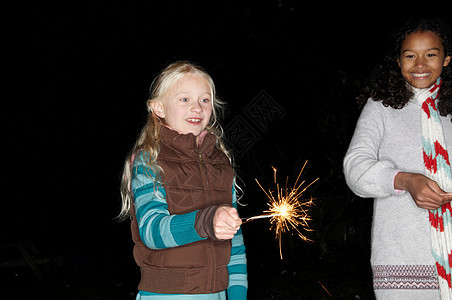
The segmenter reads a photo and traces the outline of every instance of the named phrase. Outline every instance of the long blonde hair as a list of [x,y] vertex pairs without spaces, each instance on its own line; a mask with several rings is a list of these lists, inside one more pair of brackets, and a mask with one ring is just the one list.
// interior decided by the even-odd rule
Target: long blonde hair
[[208,83],[212,97],[212,114],[206,129],[209,132],[213,133],[216,137],[216,147],[222,151],[228,157],[232,165],[232,158],[223,141],[223,130],[218,121],[218,115],[223,113],[225,103],[219,100],[216,95],[214,82],[211,77],[202,67],[186,61],[177,61],[167,66],[154,80],[151,85],[150,92],[150,97],[147,102],[147,108],[148,112],[147,121],[125,162],[122,175],[121,188],[122,207],[117,219],[124,220],[130,215],[130,209],[133,197],[131,189],[131,183],[133,168],[133,161],[136,155],[141,151],[149,154],[146,161],[147,167],[156,175],[154,181],[161,184],[161,175],[163,171],[157,162],[159,152],[160,128],[165,122],[155,114],[151,107],[151,103],[160,99],[167,93],[172,86],[186,74],[192,74],[202,76]]

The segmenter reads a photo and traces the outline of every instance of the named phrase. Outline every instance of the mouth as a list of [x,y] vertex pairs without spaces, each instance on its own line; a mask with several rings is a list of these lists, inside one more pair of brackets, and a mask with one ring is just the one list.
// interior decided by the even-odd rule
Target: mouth
[[427,78],[432,74],[428,72],[429,73],[411,73],[411,76],[415,79],[425,79]]
[[187,121],[187,122],[194,125],[198,125],[201,124],[202,120],[203,119],[197,118],[189,118],[185,120]]

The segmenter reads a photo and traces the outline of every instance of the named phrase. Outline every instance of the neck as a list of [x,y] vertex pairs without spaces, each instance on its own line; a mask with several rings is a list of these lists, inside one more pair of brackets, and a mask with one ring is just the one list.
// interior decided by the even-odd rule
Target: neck
[[[412,100],[413,100],[418,103],[421,104],[427,99],[433,95],[438,92],[438,90],[441,85],[441,78],[439,77],[432,86],[431,86],[427,88],[417,88],[412,86],[407,83],[407,84],[412,91],[413,92],[413,96]],[[436,100],[438,98],[437,96],[432,100]]]

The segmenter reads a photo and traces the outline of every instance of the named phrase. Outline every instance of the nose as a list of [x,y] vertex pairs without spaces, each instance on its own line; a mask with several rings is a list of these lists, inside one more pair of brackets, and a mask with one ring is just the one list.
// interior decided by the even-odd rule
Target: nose
[[194,101],[192,102],[191,111],[196,112],[202,112],[202,110],[203,110],[201,105],[200,105],[199,101]]
[[419,56],[416,58],[415,65],[416,67],[421,69],[425,67],[426,65],[425,58],[421,56]]

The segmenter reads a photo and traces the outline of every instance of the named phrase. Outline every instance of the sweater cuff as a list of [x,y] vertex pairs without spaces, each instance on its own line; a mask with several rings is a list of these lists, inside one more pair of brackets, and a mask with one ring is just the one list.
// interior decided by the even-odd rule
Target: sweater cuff
[[[403,190],[397,189],[394,188],[394,190],[397,195],[401,195],[405,193],[407,191]],[[395,185],[395,178],[400,171],[399,171],[395,173],[393,179],[393,188]]]
[[236,300],[243,299],[247,299],[247,288],[244,286],[239,285],[235,285],[231,287],[230,287],[227,289],[228,299],[238,299]]
[[170,226],[170,231],[172,234],[175,242],[179,245],[183,245],[197,241],[202,239],[196,231],[193,225],[196,219],[195,214],[196,216],[196,211],[185,214],[176,215],[171,219]]
[[196,231],[200,237],[205,238],[210,238],[215,241],[220,241],[220,240],[216,238],[213,227],[213,221],[215,213],[219,206],[209,206],[209,207],[202,209],[201,209],[196,213],[195,226],[194,226]]
[[384,168],[386,169],[382,169],[379,175],[383,180],[382,184],[385,191],[392,195],[398,195],[403,194],[404,191],[394,189],[394,183],[395,177],[400,171],[400,170],[392,168]]

